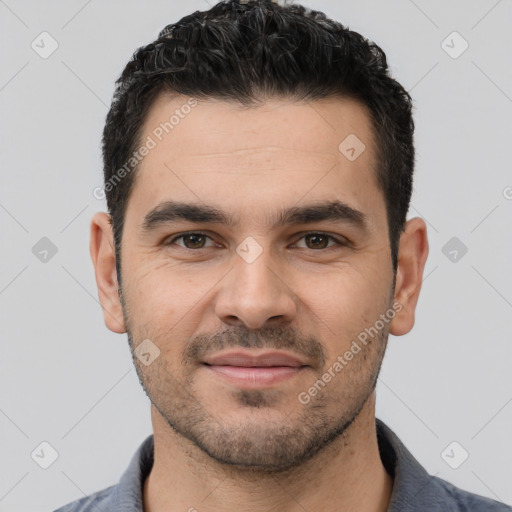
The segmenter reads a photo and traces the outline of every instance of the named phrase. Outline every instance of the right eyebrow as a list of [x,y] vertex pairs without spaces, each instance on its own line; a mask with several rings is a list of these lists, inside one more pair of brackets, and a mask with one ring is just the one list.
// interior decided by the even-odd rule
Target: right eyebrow
[[155,229],[162,224],[167,224],[182,220],[199,223],[213,223],[224,224],[230,226],[236,223],[234,219],[222,211],[209,206],[185,203],[173,201],[167,201],[160,204],[152,210],[145,216],[141,227],[144,232],[149,232]]

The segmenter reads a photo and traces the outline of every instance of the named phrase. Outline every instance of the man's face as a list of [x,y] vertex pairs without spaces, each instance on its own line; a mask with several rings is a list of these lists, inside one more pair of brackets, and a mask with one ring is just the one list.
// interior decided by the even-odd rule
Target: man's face
[[[192,109],[182,108],[189,98],[161,96],[151,109],[141,139],[145,143],[149,135],[157,144],[143,159],[127,207],[122,245],[122,291],[124,319],[132,350],[147,339],[161,352],[149,366],[134,356],[138,376],[153,405],[171,427],[217,461],[271,470],[291,468],[306,460],[347,428],[371,397],[384,352],[389,326],[387,322],[363,344],[360,336],[392,308],[394,283],[384,197],[376,181],[376,158],[369,117],[361,105],[346,98],[296,103],[274,99],[257,108],[246,109],[220,101],[203,101]],[[342,205],[333,216],[285,216],[285,222],[278,222],[285,210],[321,206],[337,201]],[[166,201],[221,211],[233,223],[229,224],[182,207],[179,215],[164,214]],[[186,112],[167,134],[156,129],[178,111]],[[318,382],[327,371],[332,378]],[[343,355],[352,350],[353,356],[349,361]],[[342,369],[334,364],[343,357]],[[355,339],[361,351],[353,350]]]

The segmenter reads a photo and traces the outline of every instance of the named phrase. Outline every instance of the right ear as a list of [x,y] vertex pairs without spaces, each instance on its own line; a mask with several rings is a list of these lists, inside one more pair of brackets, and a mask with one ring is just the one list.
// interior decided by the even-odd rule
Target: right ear
[[119,334],[125,333],[126,329],[122,307],[118,291],[119,286],[117,281],[115,252],[113,232],[110,222],[110,216],[104,212],[97,212],[93,217],[91,222],[90,237],[90,253],[94,266],[99,298],[102,307],[105,323],[108,329]]

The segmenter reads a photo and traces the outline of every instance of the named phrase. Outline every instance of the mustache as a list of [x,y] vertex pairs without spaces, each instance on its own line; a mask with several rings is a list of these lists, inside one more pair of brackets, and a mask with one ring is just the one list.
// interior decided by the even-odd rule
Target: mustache
[[236,347],[241,348],[248,348],[287,349],[300,356],[304,356],[314,366],[321,368],[325,365],[326,358],[323,346],[312,336],[306,336],[296,332],[292,328],[278,327],[268,327],[255,331],[242,326],[234,326],[212,334],[201,334],[191,339],[182,353],[182,364],[187,365],[201,362],[209,355],[224,349]]

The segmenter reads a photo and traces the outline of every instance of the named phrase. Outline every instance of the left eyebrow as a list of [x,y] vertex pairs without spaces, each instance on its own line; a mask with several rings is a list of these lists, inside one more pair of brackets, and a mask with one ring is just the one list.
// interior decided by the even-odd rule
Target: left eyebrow
[[[277,227],[299,224],[310,224],[323,221],[345,222],[364,231],[369,229],[368,217],[363,213],[340,201],[335,201],[316,203],[298,207],[282,208],[274,219],[270,219],[270,225]],[[143,232],[149,232],[164,224],[169,224],[182,220],[198,223],[206,223],[223,224],[229,226],[233,226],[239,223],[237,218],[217,208],[205,205],[172,201],[166,201],[158,205],[145,216],[141,226]]]
[[300,224],[309,224],[324,221],[345,222],[365,231],[369,230],[369,224],[367,216],[362,212],[340,201],[332,201],[327,203],[313,204],[300,207],[292,207],[281,211],[275,224],[277,226]]

